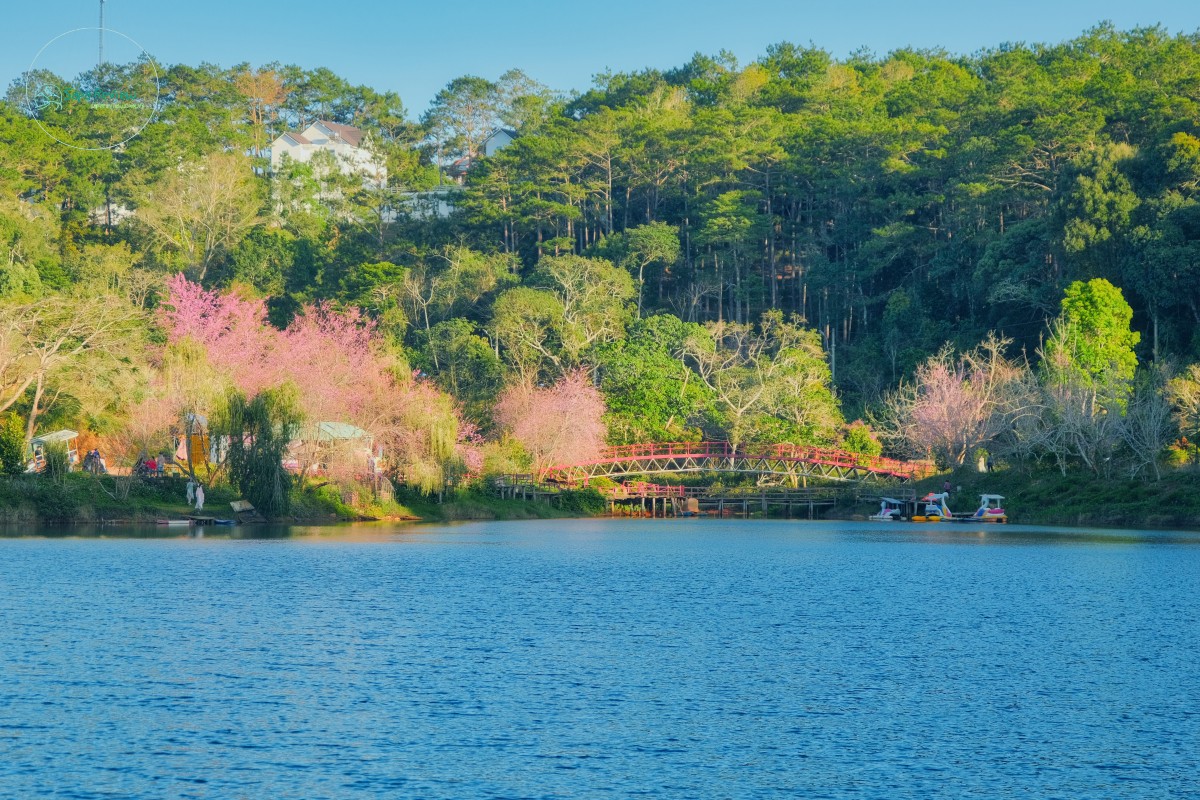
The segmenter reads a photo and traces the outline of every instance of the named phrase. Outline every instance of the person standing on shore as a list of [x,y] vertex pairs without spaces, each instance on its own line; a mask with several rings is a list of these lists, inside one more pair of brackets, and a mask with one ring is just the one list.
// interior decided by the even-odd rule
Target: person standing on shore
[[196,482],[190,477],[186,485],[186,501],[189,506],[193,505],[195,501]]
[[203,510],[205,495],[204,489],[202,484],[197,484],[195,488],[195,510],[199,511]]

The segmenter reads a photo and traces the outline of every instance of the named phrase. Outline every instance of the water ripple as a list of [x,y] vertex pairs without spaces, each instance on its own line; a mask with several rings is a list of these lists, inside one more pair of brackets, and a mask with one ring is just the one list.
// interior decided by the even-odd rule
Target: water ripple
[[1200,549],[1195,535],[1055,531],[871,529],[849,523],[577,522],[353,529],[352,535],[247,540],[0,538],[0,798],[341,798],[794,797],[820,798],[1101,797],[1200,797]]

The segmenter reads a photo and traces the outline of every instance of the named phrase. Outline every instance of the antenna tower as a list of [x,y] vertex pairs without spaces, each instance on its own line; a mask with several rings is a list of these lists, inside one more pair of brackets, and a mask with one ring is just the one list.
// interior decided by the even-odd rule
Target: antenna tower
[[106,0],[99,0],[99,44],[97,68],[101,67],[104,62],[104,9]]

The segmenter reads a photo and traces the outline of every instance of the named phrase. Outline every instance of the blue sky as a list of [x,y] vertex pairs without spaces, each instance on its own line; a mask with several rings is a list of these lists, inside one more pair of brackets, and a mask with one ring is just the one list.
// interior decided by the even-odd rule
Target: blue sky
[[[727,48],[745,63],[762,54],[768,44],[783,40],[814,44],[842,57],[862,46],[881,54],[906,46],[943,48],[966,53],[1005,42],[1055,42],[1070,38],[1106,18],[1122,29],[1161,23],[1174,33],[1200,29],[1200,5],[1194,0],[1010,0],[986,3],[938,0],[832,2],[808,0],[692,0],[607,0],[598,4],[545,0],[415,2],[285,0],[271,4],[252,0],[107,0],[106,26],[134,38],[163,64],[213,62],[225,66],[244,61],[259,64],[276,60],[308,67],[325,66],[351,81],[399,92],[414,119],[438,89],[455,76],[474,73],[491,79],[513,66],[558,90],[585,89],[597,71],[679,66],[697,52],[713,53]],[[7,87],[47,41],[72,28],[97,25],[99,0],[44,0],[34,4],[0,0],[0,85]]]

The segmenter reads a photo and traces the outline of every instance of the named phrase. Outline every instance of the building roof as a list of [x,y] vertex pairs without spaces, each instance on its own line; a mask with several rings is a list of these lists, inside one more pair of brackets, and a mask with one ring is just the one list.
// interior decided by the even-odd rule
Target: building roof
[[519,134],[515,129],[509,128],[501,127],[492,131],[487,137],[484,142],[489,141],[502,133],[507,134],[512,139],[518,138]]
[[310,145],[313,143],[302,135],[294,132],[283,132],[272,144],[276,144],[286,139],[297,145]]
[[[331,135],[345,142],[354,147],[360,147],[366,132],[356,127],[332,122],[325,120],[318,120],[311,124],[324,129]],[[310,145],[315,144],[300,132],[289,132],[281,133],[280,138],[286,138],[299,145]]]
[[336,123],[324,120],[317,120],[316,124],[321,125],[350,145],[356,147],[360,146],[364,133],[361,129],[353,126]]
[[44,444],[62,443],[66,443],[78,437],[78,433],[74,431],[65,429],[33,437],[32,442]]
[[324,421],[307,427],[300,438],[307,441],[339,441],[371,438],[368,432],[351,424],[338,422]]

